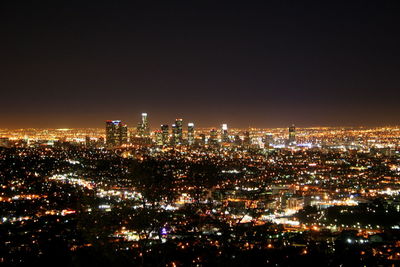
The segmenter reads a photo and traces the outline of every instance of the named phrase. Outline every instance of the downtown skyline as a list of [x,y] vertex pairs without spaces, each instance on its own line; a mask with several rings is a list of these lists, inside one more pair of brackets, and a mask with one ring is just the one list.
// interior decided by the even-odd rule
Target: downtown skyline
[[[272,120],[254,120],[247,123],[243,121],[238,121],[234,119],[222,119],[202,120],[198,121],[191,119],[197,117],[203,119],[199,116],[190,116],[186,117],[182,116],[170,116],[163,121],[164,116],[156,117],[149,116],[149,126],[151,131],[159,130],[162,125],[166,124],[172,125],[176,118],[183,118],[185,128],[188,123],[194,123],[197,128],[220,128],[222,123],[227,123],[230,128],[241,129],[257,128],[260,129],[271,129],[286,128],[293,125],[303,128],[324,127],[334,127],[356,128],[392,127],[399,126],[400,122],[382,122],[377,120],[373,123],[362,120],[355,123],[330,120],[318,120],[315,122],[302,121],[301,119],[291,120],[288,118],[280,121]],[[95,116],[89,116],[84,120],[78,120],[74,118],[69,119],[62,115],[63,120],[51,119],[45,119],[41,116],[38,116],[37,120],[33,119],[26,123],[16,122],[7,123],[6,118],[0,125],[0,129],[27,129],[31,128],[35,129],[63,129],[98,128],[104,128],[105,121],[110,120],[119,120],[126,124],[131,129],[136,129],[138,121],[134,116],[128,116],[110,116],[100,119]],[[82,123],[86,121],[89,123]]]
[[[324,122],[316,123],[306,123],[300,120],[295,120],[299,123],[294,123],[288,119],[280,122],[268,122],[252,123],[238,122],[234,120],[212,120],[208,122],[191,120],[190,118],[183,117],[184,126],[186,130],[188,123],[194,123],[195,127],[199,129],[209,129],[213,128],[220,129],[222,124],[228,124],[229,128],[234,129],[278,129],[287,128],[292,125],[296,125],[296,127],[305,128],[369,128],[392,127],[396,127],[400,125],[400,123],[394,122],[383,123],[377,120],[375,123],[333,123]],[[134,118],[122,119],[122,116],[113,116],[106,119],[100,120],[89,119],[90,123],[85,124],[77,123],[77,120],[73,119],[65,119],[61,122],[57,121],[38,119],[36,122],[34,119],[27,123],[8,124],[0,125],[0,129],[7,129],[11,130],[24,129],[86,129],[94,128],[103,129],[105,121],[111,121],[116,120],[126,124],[129,129],[135,129],[136,131],[138,120],[136,122]],[[155,131],[160,130],[161,125],[173,125],[175,118],[173,117],[162,121],[149,117],[149,126],[152,133]]]

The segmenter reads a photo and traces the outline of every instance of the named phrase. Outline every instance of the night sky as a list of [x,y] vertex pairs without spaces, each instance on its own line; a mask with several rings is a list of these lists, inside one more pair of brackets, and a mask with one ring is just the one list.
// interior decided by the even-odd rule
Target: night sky
[[293,123],[299,126],[361,126],[400,125],[400,6],[399,1],[345,1],[319,1],[326,4],[305,4],[309,1],[264,1],[270,4],[250,4],[250,0],[238,4],[226,1],[183,1],[149,5],[150,1],[144,1],[140,4],[120,4],[116,1],[65,1],[65,6],[59,1],[0,1],[0,97],[0,128],[29,127],[102,127],[106,119],[122,119],[130,126],[135,126],[142,112],[148,112],[152,128],[164,123],[171,124],[175,118],[182,117],[186,122],[193,121],[198,126],[217,126],[224,122],[231,127],[285,127]]

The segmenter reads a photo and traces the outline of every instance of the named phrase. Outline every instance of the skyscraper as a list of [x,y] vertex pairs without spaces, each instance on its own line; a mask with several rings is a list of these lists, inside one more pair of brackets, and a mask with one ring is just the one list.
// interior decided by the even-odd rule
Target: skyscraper
[[288,139],[289,145],[295,144],[296,142],[296,129],[294,125],[293,124],[290,128],[289,126],[289,141]]
[[167,145],[169,140],[169,126],[165,124],[163,125],[161,125],[162,142],[163,145]]
[[156,141],[156,145],[161,146],[163,145],[163,138],[162,131],[160,130],[156,130],[155,133]]
[[178,144],[182,144],[183,142],[183,120],[181,119],[176,119],[175,123],[173,126],[173,128],[175,124],[175,130],[176,131],[173,131],[175,141],[173,142],[177,145]]
[[221,141],[224,142],[229,142],[228,128],[227,124],[222,124],[221,131]]
[[218,145],[217,134],[217,130],[215,129],[211,129],[210,133],[210,137],[208,141],[208,144],[211,145]]
[[127,144],[128,140],[128,130],[126,125],[124,124],[119,120],[109,120],[107,121],[106,122],[106,143],[107,147],[111,147],[120,146],[124,144]]
[[137,130],[139,137],[146,138],[148,138],[150,135],[150,128],[148,122],[147,113],[142,113],[141,116],[141,120],[138,124]]
[[194,134],[195,136],[194,127],[194,123],[188,123],[188,145],[193,145],[194,143]]
[[244,135],[243,145],[248,146],[252,145],[251,144],[251,141],[250,132],[248,131],[246,131]]
[[171,145],[176,145],[177,143],[177,128],[176,124],[172,124],[171,129],[172,127],[172,136],[170,141]]

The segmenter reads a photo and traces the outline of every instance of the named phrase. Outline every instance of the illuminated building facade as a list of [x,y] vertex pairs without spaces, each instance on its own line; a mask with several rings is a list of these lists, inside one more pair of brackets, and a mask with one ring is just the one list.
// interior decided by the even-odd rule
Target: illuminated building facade
[[211,145],[216,145],[218,144],[217,135],[217,130],[215,129],[211,129],[210,133],[210,137],[208,141],[208,144]]
[[138,124],[137,130],[138,134],[138,136],[144,138],[148,138],[150,135],[150,128],[148,122],[148,117],[147,113],[142,113],[141,116],[141,120]]
[[174,141],[172,142],[176,145],[178,145],[182,144],[183,140],[183,120],[181,119],[176,119],[175,124],[172,126],[173,130],[173,137]]
[[187,141],[188,139],[188,145],[193,145],[194,143],[195,132],[194,129],[194,123],[188,123],[188,136]]
[[111,147],[120,146],[128,143],[128,129],[126,125],[124,124],[119,120],[109,120],[107,121],[106,122],[106,143],[107,147]]
[[172,127],[172,136],[170,141],[171,145],[173,145],[177,144],[177,128],[176,124],[172,124],[171,129]]
[[181,119],[176,119],[175,124],[176,124],[177,136],[177,140],[179,144],[182,144],[183,136],[183,120]]
[[221,141],[224,142],[229,142],[228,128],[227,124],[222,124],[221,131]]
[[163,135],[161,130],[157,130],[156,132],[155,130],[155,136],[156,140],[155,138],[156,145],[160,145],[159,146],[163,145]]
[[169,126],[165,124],[163,125],[161,125],[162,142],[162,145],[167,145],[169,141]]

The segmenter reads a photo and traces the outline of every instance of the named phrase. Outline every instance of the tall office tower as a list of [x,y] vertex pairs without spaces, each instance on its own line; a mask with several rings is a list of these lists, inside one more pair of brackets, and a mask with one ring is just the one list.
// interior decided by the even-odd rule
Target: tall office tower
[[264,143],[265,147],[268,147],[272,145],[273,143],[273,135],[270,133],[266,133],[264,139]]
[[229,142],[228,128],[227,124],[222,124],[221,133],[221,141],[224,142]]
[[290,128],[289,126],[289,144],[295,144],[296,142],[296,129],[294,125],[293,124]]
[[217,137],[217,133],[216,129],[211,129],[210,133],[210,137],[208,141],[208,144],[211,145],[217,145],[218,143]]
[[243,145],[248,146],[250,146],[251,142],[250,132],[248,131],[246,131],[245,134],[243,142]]
[[138,124],[137,130],[139,137],[146,138],[148,138],[150,135],[150,128],[148,122],[147,113],[142,113],[141,116],[141,120]]
[[163,145],[163,138],[162,131],[160,130],[156,130],[155,133],[156,141],[156,145],[161,146]]
[[169,126],[167,125],[161,125],[162,142],[162,145],[167,145],[169,141]]
[[128,144],[128,128],[126,124],[121,124],[120,128],[120,132],[119,145]]
[[106,121],[106,144],[109,148],[110,147],[120,146],[124,144],[127,144],[128,140],[128,130],[126,125],[124,124],[119,120],[108,120],[110,121]]
[[183,142],[183,120],[181,119],[176,119],[175,123],[176,129],[175,144],[182,144]]
[[188,145],[193,145],[194,143],[195,132],[194,129],[194,123],[188,123]]
[[118,121],[114,121],[108,120],[110,121],[106,121],[106,146],[109,147],[113,147],[117,145],[118,136],[118,132],[117,128],[119,128],[119,126],[118,125],[122,122]]
[[171,145],[176,145],[177,143],[177,128],[176,124],[172,124],[171,129],[172,127],[172,136],[170,141]]

